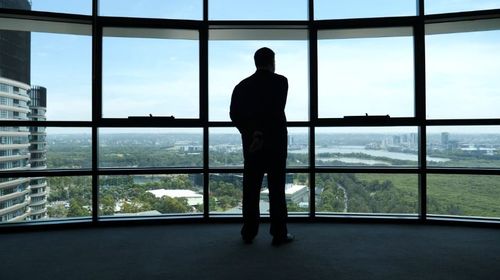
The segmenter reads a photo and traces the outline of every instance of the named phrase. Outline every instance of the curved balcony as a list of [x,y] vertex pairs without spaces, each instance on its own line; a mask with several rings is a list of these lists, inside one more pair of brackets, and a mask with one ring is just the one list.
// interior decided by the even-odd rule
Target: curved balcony
[[0,202],[9,200],[23,196],[24,196],[30,193],[32,191],[29,189],[27,189],[21,192],[16,192],[9,194],[1,196],[0,197]]
[[29,148],[30,144],[28,143],[26,144],[0,144],[0,150],[20,149],[25,149]]
[[13,106],[0,105],[0,110],[5,110],[14,112],[27,113],[25,114],[30,113],[30,111],[28,107],[22,108],[23,107]]
[[[47,159],[45,156],[43,157],[38,158],[30,157],[30,161],[33,162],[46,161]],[[33,153],[30,154],[33,155]]]
[[47,169],[47,165],[45,163],[44,165],[39,166],[35,166],[29,168],[32,170],[40,170]]
[[13,156],[0,156],[0,162],[7,162],[19,160],[25,159],[29,159],[30,156],[28,155],[15,155]]
[[29,136],[30,134],[30,132],[28,131],[0,131],[0,136]]
[[30,141],[30,144],[38,144],[36,145],[43,144],[47,144],[47,143],[44,139],[43,141],[39,140],[33,140],[35,141]]
[[47,151],[47,149],[45,148],[43,149],[33,149],[29,152],[32,154],[37,153],[35,154],[46,153]]
[[31,215],[31,211],[28,209],[25,213],[10,220],[7,222],[21,222],[26,220],[27,218],[27,217]]
[[25,183],[30,182],[30,178],[19,178],[17,179],[5,182],[0,183],[0,189],[2,188],[6,188],[19,185]]
[[[31,178],[30,186],[32,190],[34,189],[38,189],[47,186],[46,177],[39,177],[35,178]],[[39,183],[34,183],[35,180],[44,180],[43,182]]]
[[46,196],[48,195],[48,192],[44,191],[44,192],[35,193],[31,193],[30,196],[32,198],[34,198]]
[[11,206],[12,207],[3,208],[5,209],[0,209],[0,215],[4,215],[11,212],[16,211],[28,206],[31,202],[29,198],[25,201],[25,202]]
[[46,114],[44,113],[36,113],[30,112],[30,117],[35,118],[45,118],[46,116]]
[[40,131],[30,130],[31,135],[35,137],[40,136],[46,136],[46,132],[44,131]]
[[47,212],[47,208],[44,208],[40,210],[35,210],[31,209],[31,211],[29,215],[33,216],[36,215],[41,215],[41,214],[45,215]]
[[32,207],[44,205],[48,202],[46,201],[48,200],[44,199],[43,200],[35,202],[31,202],[30,205],[30,207]]
[[0,91],[0,96],[3,97],[9,98],[16,99],[28,102],[31,99],[26,95],[22,95]]
[[25,165],[27,166],[16,167],[12,168],[7,168],[1,170],[3,171],[20,171],[27,170],[31,169],[31,165],[29,164]]

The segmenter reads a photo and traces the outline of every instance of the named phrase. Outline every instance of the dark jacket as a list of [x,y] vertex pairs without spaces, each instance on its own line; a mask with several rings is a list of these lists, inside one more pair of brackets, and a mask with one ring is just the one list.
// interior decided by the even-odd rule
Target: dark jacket
[[234,89],[231,100],[230,115],[231,119],[242,135],[250,135],[257,131],[262,131],[266,138],[274,136],[278,136],[286,135],[286,125],[285,106],[287,97],[288,83],[286,77],[264,70],[257,70],[254,74],[240,82]]

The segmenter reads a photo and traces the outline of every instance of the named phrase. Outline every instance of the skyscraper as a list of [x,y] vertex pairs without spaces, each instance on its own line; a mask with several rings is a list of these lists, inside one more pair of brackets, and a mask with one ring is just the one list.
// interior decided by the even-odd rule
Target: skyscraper
[[[47,181],[45,177],[35,177],[30,180],[31,191],[30,195],[31,199],[30,207],[31,209],[30,220],[36,220],[45,218],[47,213],[47,196],[48,190],[47,185]],[[45,127],[30,127],[29,141],[30,145],[29,149],[30,155],[30,169],[46,169],[46,136]],[[29,92],[30,101],[29,105],[30,113],[30,120],[35,121],[45,121],[46,103],[46,88],[38,86],[32,86]]]
[[[31,87],[30,72],[31,32],[6,30],[0,30],[0,119],[9,120],[45,120],[46,98],[46,89],[42,87]],[[23,178],[13,177],[0,179],[0,222],[12,222],[44,218],[46,214],[46,178]],[[21,170],[45,168],[45,128],[41,127],[33,128],[18,126],[7,127],[3,125],[0,129],[0,170]],[[6,8],[31,10],[31,1],[16,0],[0,0],[0,8]]]
[[[30,202],[30,178],[0,178],[0,219],[2,222],[11,221],[22,221],[29,217],[30,210],[29,206]],[[0,170],[25,170],[30,168],[29,161],[29,135],[30,133],[27,127],[10,127],[2,126],[0,129]],[[27,84],[17,81],[0,77],[0,119],[19,120],[28,120],[29,109],[28,104],[30,100],[28,93],[30,88]],[[2,49],[2,55],[7,50]]]

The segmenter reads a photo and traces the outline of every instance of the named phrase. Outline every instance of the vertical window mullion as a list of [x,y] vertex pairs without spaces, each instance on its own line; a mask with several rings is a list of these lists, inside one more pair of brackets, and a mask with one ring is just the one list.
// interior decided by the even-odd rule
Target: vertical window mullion
[[426,113],[426,83],[425,60],[425,41],[424,0],[417,0],[417,19],[413,29],[414,42],[415,92],[415,114],[419,127],[419,166],[418,170],[419,182],[419,216],[422,221],[426,221],[427,211],[427,157],[426,144],[427,140]]
[[309,42],[309,118],[308,122],[309,132],[309,166],[308,170],[309,176],[310,200],[309,207],[310,211],[309,215],[311,218],[315,218],[316,208],[316,203],[315,196],[316,184],[315,180],[316,176],[315,167],[315,127],[318,117],[318,53],[317,30],[314,24],[314,0],[309,0],[308,36]]
[[98,156],[98,128],[101,122],[102,114],[102,54],[102,28],[98,22],[98,16],[99,0],[93,0],[92,4],[93,6],[92,13],[93,17],[92,24],[92,84],[92,161],[92,223],[98,223],[99,210],[98,195],[99,191]]
[[208,24],[203,24],[203,26],[200,30],[200,79],[200,119],[203,126],[203,191],[204,205],[203,215],[206,220],[209,216],[209,165],[209,142],[208,103]]

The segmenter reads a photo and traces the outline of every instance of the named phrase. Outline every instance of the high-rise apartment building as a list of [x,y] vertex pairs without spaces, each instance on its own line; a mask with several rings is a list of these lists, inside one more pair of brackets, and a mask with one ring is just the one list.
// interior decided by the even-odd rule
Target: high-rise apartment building
[[[30,178],[15,178],[0,178],[0,219],[2,222],[13,221],[22,221],[28,218],[30,214]],[[30,133],[28,128],[20,126],[14,127],[6,127],[4,126],[0,128],[0,170],[21,170],[30,168],[29,159],[29,137]],[[17,81],[0,77],[0,119],[24,120],[28,120],[29,109],[28,104],[30,100],[28,93],[30,86],[24,83]],[[2,48],[0,55],[6,51]]]
[[[42,87],[30,87],[30,72],[31,32],[4,30],[0,30],[0,119],[9,120],[45,120],[46,100],[46,89]],[[47,184],[45,178],[0,178],[0,222],[11,222],[40,219],[46,217],[46,211]],[[0,130],[0,170],[21,170],[45,168],[45,127],[30,128],[21,126],[2,126]],[[0,8],[9,8],[31,10],[31,1],[14,0],[0,0]]]
[[[46,136],[45,127],[30,127],[29,141],[30,145],[29,149],[30,155],[30,169],[46,169]],[[36,220],[45,218],[47,213],[47,196],[48,190],[47,185],[47,181],[45,177],[36,177],[31,179],[31,194],[30,192],[31,202],[30,207],[31,209],[30,220]],[[29,106],[30,112],[29,119],[33,121],[43,121],[47,118],[45,117],[46,107],[46,88],[38,86],[33,86],[29,92],[30,101]]]

